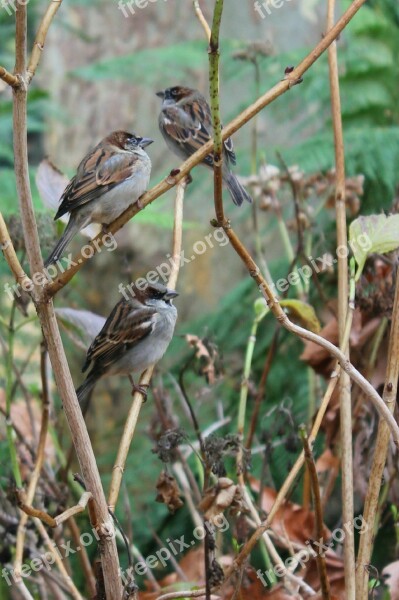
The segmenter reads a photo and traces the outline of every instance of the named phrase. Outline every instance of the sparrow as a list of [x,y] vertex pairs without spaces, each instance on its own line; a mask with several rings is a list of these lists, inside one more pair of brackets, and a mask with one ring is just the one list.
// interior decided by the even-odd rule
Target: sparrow
[[[176,307],[172,303],[172,299],[178,296],[177,292],[167,288],[161,284],[148,284],[143,290],[134,285],[129,286],[130,296],[125,290],[125,295],[115,306],[102,328],[89,347],[82,372],[86,372],[91,366],[91,369],[84,382],[76,391],[79,402],[83,403],[99,379],[105,376],[120,375],[130,375],[136,372],[142,372],[150,366],[158,362],[165,353],[172,338],[177,317]],[[135,385],[132,379],[134,389],[142,389]]]
[[[185,160],[194,153],[204,144],[213,138],[213,132],[210,108],[204,96],[197,90],[181,86],[176,86],[155,93],[162,99],[162,105],[159,117],[159,127],[169,149],[181,158]],[[231,138],[224,140],[223,167],[223,180],[229,191],[234,203],[239,206],[246,200],[252,203],[252,198],[239,182],[230,169],[230,165],[236,165],[236,157]],[[209,154],[202,161],[206,166],[213,168],[213,155]]]
[[115,131],[106,137],[86,155],[79,165],[76,174],[69,183],[62,194],[59,207],[54,219],[58,219],[67,213],[71,214],[65,230],[56,246],[46,261],[45,267],[57,261],[75,234],[91,223],[99,223],[105,226],[112,222],[147,190],[149,182],[151,169],[151,161],[144,148],[154,141],[149,138],[145,138],[123,131]]

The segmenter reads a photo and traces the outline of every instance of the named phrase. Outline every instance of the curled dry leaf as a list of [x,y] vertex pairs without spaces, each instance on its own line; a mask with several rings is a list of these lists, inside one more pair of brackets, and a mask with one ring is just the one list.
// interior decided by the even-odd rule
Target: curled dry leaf
[[156,487],[158,493],[156,499],[157,502],[164,503],[167,507],[169,511],[173,514],[179,509],[183,506],[183,502],[180,497],[180,491],[174,477],[163,471],[160,475],[157,482]]
[[235,514],[242,511],[245,507],[239,488],[232,480],[226,477],[221,477],[215,485],[207,489],[202,500],[199,505],[199,509],[203,512],[207,520],[211,522],[219,515],[229,508]]
[[196,350],[195,356],[200,364],[200,374],[205,376],[208,384],[213,385],[221,372],[220,363],[220,358],[215,344],[214,344],[205,338],[202,339],[195,335],[190,334],[186,334],[185,338],[189,346]]

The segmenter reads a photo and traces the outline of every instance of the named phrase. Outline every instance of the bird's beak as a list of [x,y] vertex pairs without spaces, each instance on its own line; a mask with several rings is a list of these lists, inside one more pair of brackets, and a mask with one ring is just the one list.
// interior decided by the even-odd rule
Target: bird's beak
[[153,143],[154,141],[154,140],[150,138],[144,138],[146,137],[142,138],[140,142],[139,141],[139,146],[143,148],[144,148],[149,145]]
[[156,91],[156,96],[157,96],[163,99],[165,95],[165,92],[163,91],[158,91],[157,93]]
[[167,289],[167,291],[164,297],[166,300],[170,300],[178,296],[179,294],[175,290]]

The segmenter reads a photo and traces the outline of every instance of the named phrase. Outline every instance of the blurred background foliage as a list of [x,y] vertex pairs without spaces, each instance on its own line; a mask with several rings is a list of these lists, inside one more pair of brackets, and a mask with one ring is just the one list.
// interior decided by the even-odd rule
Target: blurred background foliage
[[[190,2],[160,1],[125,18],[115,2],[84,1],[63,4],[51,29],[40,68],[29,94],[28,133],[32,188],[36,213],[44,215],[39,227],[45,255],[58,232],[36,189],[35,176],[39,162],[47,155],[69,176],[87,149],[112,129],[132,129],[157,141],[149,150],[153,163],[152,185],[179,163],[168,153],[157,129],[159,103],[153,92],[180,82],[207,90],[207,53],[202,31],[193,14]],[[207,385],[197,366],[187,370],[186,384],[202,429],[225,417],[231,420],[218,433],[234,432],[245,350],[252,322],[257,291],[229,247],[211,249],[181,270],[177,334],[153,382],[178,425],[193,439],[192,426],[175,384],[191,352],[182,334],[205,336],[216,344],[223,364],[223,374],[213,386]],[[360,214],[379,213],[392,207],[399,180],[399,105],[398,98],[399,8],[396,0],[372,0],[363,7],[338,41],[347,176],[364,175]],[[261,20],[251,1],[226,4],[221,43],[221,90],[223,119],[227,122],[284,76],[285,67],[298,64],[324,32],[325,3],[291,1]],[[326,174],[334,165],[327,59],[324,54],[306,74],[302,82],[265,109],[256,120],[257,156],[253,155],[253,124],[248,124],[235,137],[239,175],[247,176],[275,164],[284,172],[280,158],[306,176]],[[173,190],[132,221],[118,236],[118,251],[97,255],[57,297],[56,306],[81,307],[106,316],[119,298],[118,282],[128,283],[163,261],[170,250]],[[303,346],[301,342],[281,331],[256,430],[256,445],[267,444],[268,484],[278,489],[297,454],[296,426],[310,417],[309,406],[321,398],[321,385],[299,359]],[[160,423],[152,394],[143,409],[125,473],[125,499],[117,512],[122,524],[127,519],[126,502],[130,504],[134,535],[144,556],[154,545],[153,529],[162,537],[182,533],[182,520],[170,517],[165,506],[154,503],[154,483],[163,465],[151,451]],[[98,386],[87,420],[106,487],[130,401],[129,382],[111,380]],[[287,184],[278,191],[280,217],[273,209],[257,212],[260,243],[274,279],[285,276],[291,263],[281,226],[294,218],[294,204]],[[198,167],[186,194],[184,247],[188,256],[193,244],[212,231],[212,176]],[[18,220],[12,149],[12,100],[10,90],[0,81],[0,205],[4,216]],[[315,257],[334,250],[334,212],[316,197],[309,197],[307,211],[313,217],[306,246]],[[15,359],[20,369],[29,355],[33,357],[26,369],[28,390],[38,401],[40,396],[38,326],[33,320],[16,341]],[[259,327],[250,379],[248,417],[252,409],[262,368],[275,331],[274,319],[268,314]],[[253,253],[257,252],[251,206],[238,210],[226,200],[227,211]],[[13,68],[13,18],[0,8],[0,63]],[[60,457],[68,454],[70,442],[58,397],[52,436]],[[65,334],[66,349],[76,383],[80,382],[84,352]],[[31,0],[28,5],[30,41],[46,2]],[[309,298],[323,324],[326,306],[312,287]],[[335,273],[320,276],[327,298],[334,291]],[[5,292],[0,294],[2,321],[9,320],[10,301]],[[261,450],[252,457],[253,474],[259,478],[263,463]],[[3,260],[0,265],[1,288],[12,281]],[[326,510],[331,526],[339,516],[336,504]],[[201,476],[193,456],[189,463],[197,477]],[[295,227],[289,233],[293,249],[297,243]],[[9,473],[5,469],[0,482],[5,489]],[[204,2],[205,15],[209,18],[212,2]],[[292,414],[292,424],[285,421],[285,408]],[[340,13],[350,3],[339,2]],[[300,486],[292,496],[300,499]],[[11,231],[18,237],[16,221]],[[3,441],[0,452],[8,452]],[[187,512],[187,531],[191,528]]]

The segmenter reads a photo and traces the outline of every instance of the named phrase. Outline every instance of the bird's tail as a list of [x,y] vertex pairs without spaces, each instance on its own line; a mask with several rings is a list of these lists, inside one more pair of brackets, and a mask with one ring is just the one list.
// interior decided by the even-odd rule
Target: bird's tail
[[229,170],[224,176],[224,180],[226,184],[234,203],[238,206],[241,206],[244,201],[245,200],[251,203],[252,199],[251,197],[245,189],[239,182],[235,175]]
[[73,237],[81,228],[80,224],[76,223],[76,220],[71,217],[61,237],[53,250],[50,255],[45,262],[45,267],[46,267],[56,262],[61,256],[63,252]]
[[92,391],[98,379],[98,378],[90,373],[86,379],[83,383],[76,391],[77,397],[80,404],[83,407],[87,398],[88,398]]

